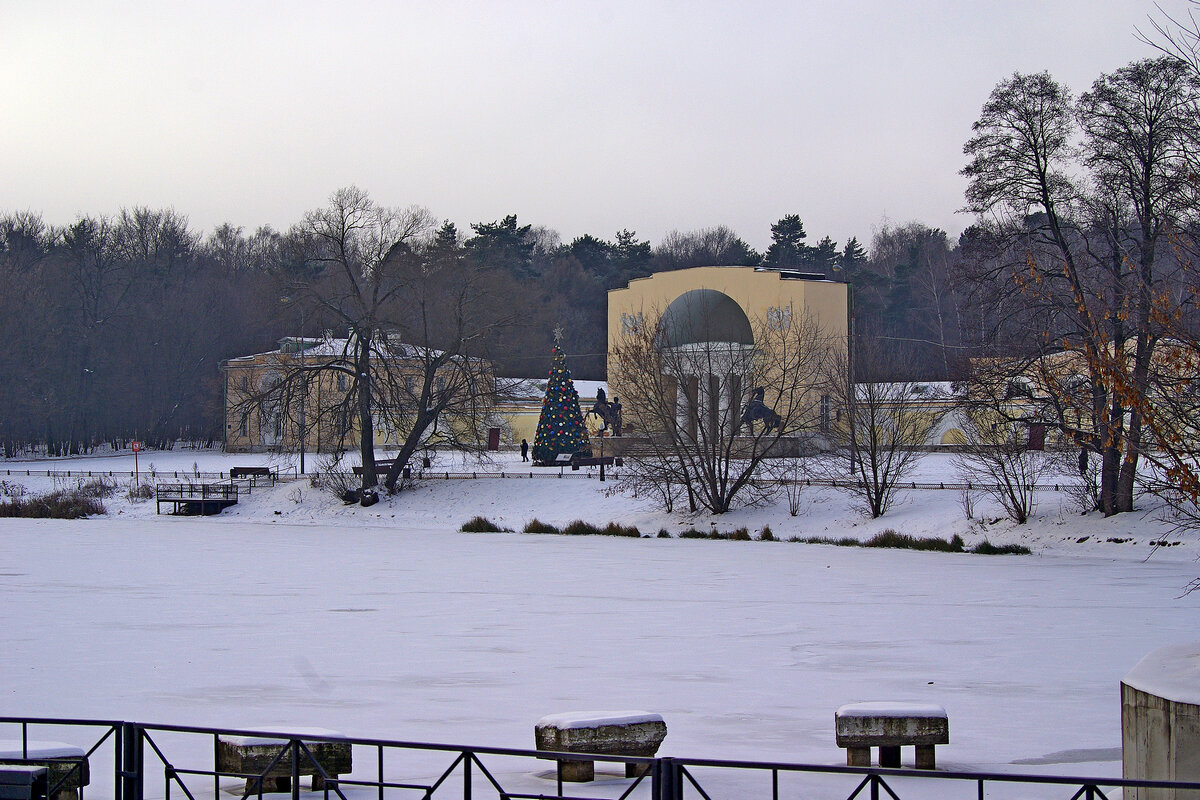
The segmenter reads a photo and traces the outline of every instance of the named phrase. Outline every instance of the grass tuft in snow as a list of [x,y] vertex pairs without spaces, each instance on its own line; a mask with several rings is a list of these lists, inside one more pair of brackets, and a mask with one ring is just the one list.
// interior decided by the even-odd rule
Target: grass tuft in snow
[[970,549],[970,552],[982,555],[1027,555],[1031,553],[1030,548],[1017,544],[994,545],[985,539],[983,542]]
[[863,544],[867,547],[875,547],[945,552],[964,552],[964,542],[957,534],[949,541],[935,537],[912,537],[889,528],[877,534]]
[[963,539],[956,534],[949,540],[933,537],[914,537],[899,533],[893,529],[886,529],[865,541],[849,537],[834,538],[824,537],[790,537],[789,542],[812,544],[823,544],[847,547],[886,548],[957,553],[971,553],[985,555],[1023,555],[1032,553],[1028,548],[1019,544],[994,545],[986,540],[972,548],[966,548]]
[[462,525],[460,530],[464,532],[511,532],[511,529],[502,528],[495,523],[482,516],[476,516]]
[[522,530],[524,533],[541,534],[559,534],[560,530],[556,526],[542,522],[535,517],[527,523]]
[[769,525],[764,525],[758,538],[759,541],[777,541],[777,539],[774,535]]
[[640,531],[634,526],[625,526],[612,521],[602,528],[582,520],[575,520],[564,527],[561,532],[567,535],[599,535],[633,537],[641,537]]

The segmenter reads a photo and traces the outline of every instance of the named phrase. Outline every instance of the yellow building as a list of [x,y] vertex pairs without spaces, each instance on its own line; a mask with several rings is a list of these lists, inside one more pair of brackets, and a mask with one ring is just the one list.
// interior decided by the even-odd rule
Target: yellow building
[[[613,394],[620,397],[622,380],[617,353],[623,342],[652,331],[663,347],[685,356],[674,361],[681,375],[671,375],[667,392],[677,396],[681,421],[694,427],[706,419],[737,419],[755,387],[741,385],[740,376],[748,373],[739,366],[749,354],[776,346],[803,326],[818,332],[824,345],[845,355],[849,344],[849,286],[820,275],[755,267],[709,266],[658,273],[608,293],[608,375]],[[767,406],[776,403],[769,393],[784,382],[781,375],[766,379]],[[829,399],[823,396],[820,410],[825,423],[832,410]],[[687,365],[689,347],[695,355]],[[683,420],[689,412],[693,420]]]
[[[348,376],[328,371],[316,371],[304,393],[298,387],[280,401],[259,402],[259,398],[297,367],[321,365],[343,360],[349,346],[349,339],[284,337],[276,350],[235,358],[224,362],[225,449],[229,452],[299,451],[302,429],[306,452],[326,452],[357,447],[359,426],[354,408],[338,408],[347,400],[350,387]],[[515,381],[501,379],[503,397],[485,415],[490,418],[488,425],[499,429],[501,445],[518,445],[522,438],[533,443],[546,387],[546,378]],[[391,425],[385,408],[373,415],[375,447],[384,450],[401,446],[404,434]],[[582,411],[586,416],[604,382],[575,381]],[[419,380],[423,366],[419,358],[404,354],[403,346],[397,349],[398,372],[411,371],[413,380]],[[602,424],[596,417],[584,416],[592,431]],[[480,370],[481,374],[491,380],[489,370]],[[420,389],[409,384],[407,394]]]
[[[222,364],[225,380],[225,450],[230,452],[287,451],[331,452],[358,447],[360,428],[349,374],[330,369],[311,370],[307,381],[292,380],[281,387],[287,376],[316,366],[350,365],[354,348],[353,340],[328,336],[323,338],[284,337],[276,350],[230,359]],[[378,448],[398,448],[404,441],[402,405],[411,405],[421,394],[425,363],[420,349],[397,341],[388,341],[383,347],[390,361],[382,366],[389,379],[375,381],[372,418],[374,444]],[[461,361],[439,367],[430,390],[435,397],[464,381]],[[466,371],[471,381],[495,382],[488,363],[472,361]],[[454,413],[447,411],[445,424],[454,425]],[[438,441],[437,430],[431,432],[430,442]],[[379,360],[385,356],[375,355],[375,366],[380,367]]]

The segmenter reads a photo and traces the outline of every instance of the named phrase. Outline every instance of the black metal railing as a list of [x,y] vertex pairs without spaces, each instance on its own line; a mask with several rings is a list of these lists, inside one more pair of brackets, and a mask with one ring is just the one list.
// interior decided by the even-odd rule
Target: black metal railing
[[[46,728],[57,738],[87,739],[86,756],[76,759],[76,769],[85,770],[88,759],[104,760],[113,772],[113,800],[252,798],[261,800],[264,794],[285,791],[295,800],[320,794],[322,800],[408,799],[495,797],[499,800],[741,800],[820,797],[869,800],[973,796],[982,800],[1020,784],[1022,797],[1114,800],[1125,788],[1200,793],[1200,782],[1137,780],[1118,778],[861,767],[669,757],[643,758],[346,737],[301,731],[242,730],[91,720],[4,717],[0,719],[0,738],[6,726],[17,726],[27,751],[31,727]],[[563,761],[582,759],[639,766],[636,777],[606,773],[572,793],[563,778]],[[239,768],[221,760],[221,742],[238,741],[238,736],[264,748],[267,755],[251,768]],[[345,747],[346,760],[335,760],[321,747]],[[301,792],[300,778],[311,775],[319,789]],[[51,796],[70,782],[65,777],[49,788]],[[268,781],[286,778],[286,790]],[[228,785],[232,778],[243,782],[237,790]],[[161,794],[155,790],[155,775],[161,777]],[[45,762],[29,751],[29,762]]]

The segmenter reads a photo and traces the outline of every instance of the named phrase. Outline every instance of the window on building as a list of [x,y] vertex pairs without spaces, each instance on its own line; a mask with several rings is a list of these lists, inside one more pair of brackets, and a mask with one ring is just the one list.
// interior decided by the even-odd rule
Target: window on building
[[240,378],[240,387],[242,391],[248,391],[249,387],[249,376],[244,374]]
[[832,422],[832,399],[830,395],[825,394],[820,397],[820,422],[822,430],[828,430]]
[[346,391],[348,387],[348,379],[346,374],[342,373],[337,373],[337,389],[340,391]]

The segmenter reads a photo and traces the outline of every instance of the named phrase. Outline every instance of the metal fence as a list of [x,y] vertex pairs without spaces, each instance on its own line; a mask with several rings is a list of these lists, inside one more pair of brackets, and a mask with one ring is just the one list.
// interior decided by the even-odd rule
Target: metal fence
[[[416,480],[437,481],[499,479],[548,479],[571,478],[597,479],[600,473],[596,468],[572,470],[559,467],[539,470],[456,471],[421,470],[413,474]],[[134,478],[134,472],[69,470],[62,471],[13,470],[3,470],[4,476],[65,478]],[[994,485],[971,482],[919,481],[904,481],[897,484],[899,489],[920,490],[986,491]],[[863,486],[863,482],[846,479],[802,478],[798,479],[765,479],[761,482],[779,485],[797,485],[836,488],[849,488],[856,485]],[[230,480],[229,472],[181,471],[168,472],[160,471],[150,472],[140,471],[142,478],[207,479]],[[1047,484],[1035,484],[1028,487],[1030,491],[1058,492],[1066,490],[1072,485],[1068,482]],[[311,477],[316,473],[301,473],[278,471],[278,481],[285,482]],[[605,478],[612,481],[620,480],[620,468],[609,467],[606,471]]]
[[[332,732],[239,730],[112,721],[2,717],[0,731],[16,725],[30,763],[45,763],[34,755],[41,736],[80,741],[95,775],[111,769],[113,794],[101,793],[102,780],[86,792],[120,800],[214,800],[225,797],[260,800],[264,794],[286,793],[293,800],[321,795],[322,800],[432,800],[439,798],[518,800],[717,800],[821,798],[916,800],[946,797],[1007,798],[1017,786],[1021,797],[1071,798],[1116,798],[1124,789],[1200,792],[1200,782],[1129,780],[1116,778],[902,769],[663,757],[643,758],[343,737]],[[625,777],[627,771],[598,772],[596,781],[571,785],[563,780],[563,759],[638,765],[637,777]],[[231,761],[227,751],[234,746],[252,746],[258,761]],[[310,777],[317,790],[302,788],[301,778]],[[50,789],[52,795],[65,784],[61,781]],[[79,786],[79,799],[85,800],[85,787]]]

